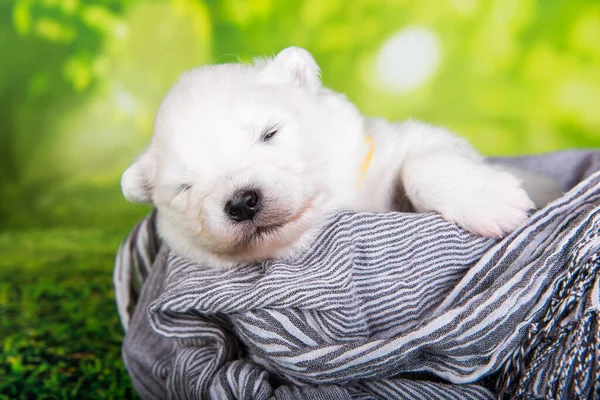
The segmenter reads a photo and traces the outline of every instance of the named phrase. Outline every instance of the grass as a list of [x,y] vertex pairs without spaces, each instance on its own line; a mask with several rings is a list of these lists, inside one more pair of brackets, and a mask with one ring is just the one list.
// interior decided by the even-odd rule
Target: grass
[[116,249],[133,225],[120,220],[122,226],[117,228],[74,228],[64,227],[52,229],[0,231],[0,399],[65,399],[74,398],[97,399],[131,399],[136,397],[120,355],[123,332],[115,305],[112,280],[112,270]]

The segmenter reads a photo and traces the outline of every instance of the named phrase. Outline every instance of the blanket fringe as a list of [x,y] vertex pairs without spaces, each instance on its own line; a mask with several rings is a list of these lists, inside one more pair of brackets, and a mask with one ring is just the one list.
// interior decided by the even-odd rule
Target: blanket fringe
[[[582,264],[577,256],[572,259],[567,270],[557,281],[556,288],[548,309],[542,319],[531,324],[520,346],[506,362],[498,380],[497,391],[499,400],[507,397],[519,399],[544,398],[552,399],[575,398],[600,399],[600,310],[593,306],[594,286],[600,278],[600,252],[596,252]],[[599,233],[590,239],[598,239]]]

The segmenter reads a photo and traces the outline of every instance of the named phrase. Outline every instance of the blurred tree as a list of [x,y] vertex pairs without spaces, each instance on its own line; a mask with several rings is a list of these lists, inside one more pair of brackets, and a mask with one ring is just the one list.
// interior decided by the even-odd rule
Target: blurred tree
[[43,189],[57,179],[60,170],[49,165],[39,168],[48,155],[45,150],[55,137],[55,127],[59,120],[87,98],[91,88],[99,77],[95,57],[109,29],[108,25],[114,24],[124,7],[120,1],[89,1],[82,3],[76,0],[66,1],[18,0],[14,2],[0,2],[0,51],[10,62],[0,62],[0,199],[0,229],[8,220],[29,214],[36,197]]

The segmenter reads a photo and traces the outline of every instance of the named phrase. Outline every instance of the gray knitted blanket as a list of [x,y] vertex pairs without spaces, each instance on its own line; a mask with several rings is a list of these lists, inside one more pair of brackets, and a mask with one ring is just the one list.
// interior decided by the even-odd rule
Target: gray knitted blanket
[[563,399],[570,398],[600,399],[600,171],[600,152],[570,151],[539,156],[495,160],[506,164],[549,174],[560,181],[567,194],[533,215],[529,223],[502,240],[479,238],[434,214],[340,212],[330,217],[327,225],[308,252],[291,261],[271,260],[223,272],[189,263],[161,244],[155,233],[154,213],[139,224],[119,249],[114,276],[118,308],[126,333],[122,354],[137,392],[145,399],[485,399],[498,397]]

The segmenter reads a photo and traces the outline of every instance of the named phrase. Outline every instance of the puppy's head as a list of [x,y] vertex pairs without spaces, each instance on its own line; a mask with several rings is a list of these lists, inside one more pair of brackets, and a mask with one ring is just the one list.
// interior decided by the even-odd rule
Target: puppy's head
[[125,172],[122,178],[122,189],[127,199],[136,202],[151,202],[159,209],[159,232],[174,250],[194,261],[220,266],[280,256],[297,247],[330,209],[351,201],[362,130],[362,119],[354,107],[341,96],[322,88],[317,64],[306,50],[288,47],[271,60],[260,60],[251,65],[231,64],[202,67],[184,74],[162,102],[156,118],[153,138],[148,148]]

